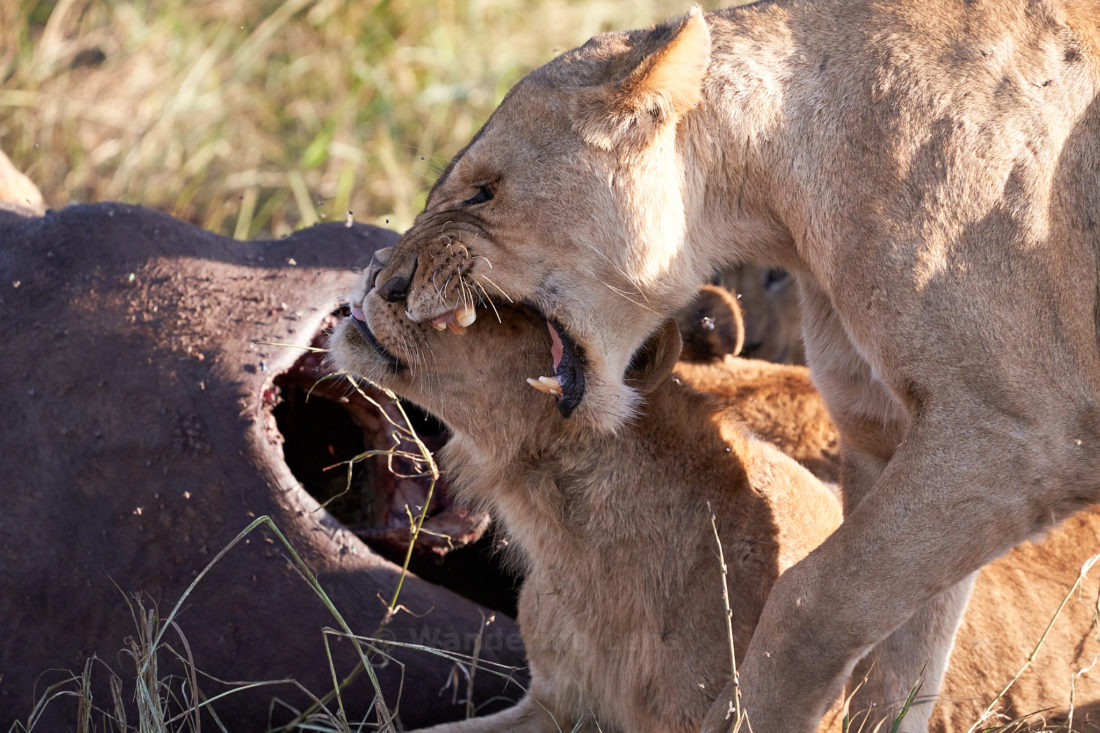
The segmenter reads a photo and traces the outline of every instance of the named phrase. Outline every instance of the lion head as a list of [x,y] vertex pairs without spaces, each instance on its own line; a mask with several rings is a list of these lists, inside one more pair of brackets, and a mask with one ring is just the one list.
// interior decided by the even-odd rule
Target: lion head
[[[702,171],[713,150],[682,131],[697,124],[710,52],[709,30],[701,12],[695,11],[677,22],[647,30],[602,35],[538,68],[514,87],[473,140],[451,162],[429,194],[426,205],[377,274],[379,294],[412,324],[467,324],[488,312],[490,299],[529,305],[547,321],[553,341],[567,356],[553,359],[551,373],[530,374],[531,379],[560,382],[563,415],[612,431],[634,411],[638,397],[624,377],[631,358],[647,336],[695,294],[697,284],[717,265],[685,245],[697,224],[714,215],[712,196],[726,196]],[[739,226],[755,227],[749,194],[734,198],[746,209]]]
[[[436,415],[456,434],[495,435],[514,426],[518,436],[526,422],[547,426],[562,419],[553,401],[533,391],[522,375],[548,371],[552,346],[552,335],[539,314],[526,306],[499,307],[499,320],[491,313],[470,326],[476,338],[453,334],[460,326],[438,330],[429,323],[409,322],[402,309],[382,299],[376,289],[355,299],[351,317],[339,324],[330,341],[331,359],[342,369],[390,389]],[[457,367],[477,361],[477,385],[494,395],[489,410],[482,400],[469,399],[474,381],[468,371]]]
[[[555,435],[572,439],[590,429],[589,422],[566,420],[573,408],[566,395],[567,388],[584,395],[585,364],[579,348],[531,305],[485,300],[488,315],[464,326],[455,320],[414,322],[406,317],[403,306],[389,301],[376,279],[378,264],[366,272],[351,299],[351,316],[340,323],[330,339],[331,361],[340,368],[388,388],[440,418],[461,442],[463,436],[477,435],[480,443],[492,442],[484,436],[505,436],[512,447],[528,442],[543,445]],[[625,377],[629,389],[645,393],[670,374],[682,347],[674,322],[668,320],[635,356]],[[529,375],[550,373],[565,375],[556,380],[543,376],[542,381]],[[472,387],[492,395],[489,401],[471,394]]]

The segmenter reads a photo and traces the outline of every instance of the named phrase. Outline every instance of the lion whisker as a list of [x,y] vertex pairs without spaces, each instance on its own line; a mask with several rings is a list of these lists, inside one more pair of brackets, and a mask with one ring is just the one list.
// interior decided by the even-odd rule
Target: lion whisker
[[620,275],[628,282],[633,283],[635,279],[619,265],[614,262],[613,260],[591,243],[585,240],[581,240],[582,245],[587,248],[610,265],[615,272]]
[[489,301],[488,295],[483,285],[472,276],[469,281],[474,292],[479,294],[478,297],[478,301],[483,304]]
[[501,320],[500,315],[491,298],[489,297],[484,285],[474,278],[470,278],[476,287],[480,289],[483,297],[483,301],[488,303],[492,309],[499,323]]
[[[622,297],[637,306],[656,315],[661,315],[660,313],[647,305],[631,298],[626,292],[617,288],[609,283],[604,282],[603,284],[618,295]],[[646,297],[642,294],[638,293],[642,298]]]
[[501,294],[510,304],[514,304],[514,300],[497,284],[490,278],[483,273],[477,276],[483,279],[497,289]]
[[438,299],[443,301],[443,291],[439,288],[437,280],[438,268],[432,272],[432,283],[437,295]]
[[440,293],[440,298],[442,301],[445,297],[444,293],[445,294],[449,286],[451,280],[455,273],[452,272],[448,277],[445,282],[442,290]]
[[467,296],[467,286],[461,272],[458,272],[459,277],[458,281],[459,291],[462,297],[462,303],[464,308],[472,305],[472,301],[468,303]]

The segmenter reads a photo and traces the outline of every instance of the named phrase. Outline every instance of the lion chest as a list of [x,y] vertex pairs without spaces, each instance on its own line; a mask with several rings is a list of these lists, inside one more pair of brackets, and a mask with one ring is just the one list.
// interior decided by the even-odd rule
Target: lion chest
[[[712,640],[724,638],[720,608],[693,589],[691,579],[673,592],[655,590],[655,580],[644,576],[655,565],[643,553],[625,552],[634,559],[612,557],[573,565],[539,568],[529,574],[521,591],[519,619],[533,672],[557,698],[550,705],[564,728],[591,711],[603,730],[679,731],[695,729],[720,688],[728,665],[728,651]],[[687,575],[692,569],[691,562],[680,568]]]

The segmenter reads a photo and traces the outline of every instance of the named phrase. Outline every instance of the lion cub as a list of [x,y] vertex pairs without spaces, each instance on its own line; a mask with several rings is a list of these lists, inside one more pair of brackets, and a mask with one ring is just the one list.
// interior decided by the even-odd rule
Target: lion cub
[[[552,357],[555,345],[545,320],[530,309],[500,309],[500,319],[481,318],[461,335],[404,323],[394,308],[374,302],[368,328],[362,307],[332,337],[333,356],[338,365],[382,383],[441,417],[455,433],[440,459],[465,499],[490,507],[509,533],[527,576],[520,598],[520,620],[532,670],[530,694],[512,709],[487,717],[444,726],[434,731],[596,730],[654,731],[695,730],[712,697],[731,672],[727,647],[713,640],[727,638],[720,599],[721,576],[707,502],[716,513],[728,570],[735,650],[743,650],[776,576],[821,541],[840,522],[839,502],[825,486],[776,449],[749,436],[744,426],[785,448],[826,479],[836,476],[836,435],[805,368],[739,359],[673,366],[680,348],[676,329],[669,324],[636,355],[628,376],[648,396],[642,415],[614,437],[593,434],[561,416],[552,399],[523,383]],[[1024,664],[1078,570],[1100,543],[1100,510],[1075,516],[1038,544],[1025,543],[983,570],[959,632],[932,725],[936,731],[967,731],[993,696]],[[1100,587],[1090,578],[1080,597],[1067,604],[1035,661],[995,708],[1004,720],[1046,709],[1065,710],[1075,686],[1078,706],[1100,700],[1100,684],[1095,675],[1077,675],[1100,650],[1091,635],[1092,603]],[[836,705],[826,729],[839,729]],[[725,309],[712,309],[713,317],[726,318]]]
[[695,731],[732,672],[722,595],[723,579],[711,510],[722,540],[731,597],[734,650],[745,649],[770,588],[778,575],[818,545],[840,520],[837,498],[797,462],[749,434],[735,416],[671,376],[682,342],[671,321],[635,356],[627,377],[647,398],[641,414],[614,436],[596,433],[560,414],[554,398],[530,388],[523,378],[544,371],[555,344],[546,320],[529,308],[499,308],[499,317],[480,318],[461,336],[411,324],[379,305],[367,317],[359,310],[339,327],[331,340],[336,364],[383,384],[440,417],[454,432],[440,460],[464,500],[489,507],[505,528],[526,575],[519,599],[519,618],[533,676],[527,696],[513,708],[491,716],[439,727],[432,731]]
[[722,359],[726,355],[737,356],[743,348],[746,328],[741,309],[737,301],[737,295],[729,289],[712,285],[702,285],[692,302],[676,314],[676,321],[682,340],[681,360],[692,363],[707,363]]

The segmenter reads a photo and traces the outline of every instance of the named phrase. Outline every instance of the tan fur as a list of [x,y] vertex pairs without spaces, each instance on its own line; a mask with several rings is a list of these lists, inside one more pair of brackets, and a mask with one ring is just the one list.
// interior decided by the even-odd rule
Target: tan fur
[[[1057,608],[1092,555],[1100,551],[1100,508],[1076,515],[1038,543],[1023,543],[981,571],[954,644],[945,681],[929,727],[938,732],[965,732],[979,720],[994,697],[1022,667],[1045,633],[1047,637],[1029,668],[983,721],[986,725],[1027,717],[1026,730],[1036,729],[1043,720],[1063,718],[1076,701],[1078,709],[1075,719],[1080,731],[1098,725],[1096,711],[1088,718],[1088,707],[1100,703],[1100,672],[1078,673],[1089,668],[1100,649],[1094,607],[1100,592],[1100,574],[1093,570],[1060,614]],[[837,481],[839,467],[838,434],[805,368],[727,356],[704,363],[679,363],[674,374],[692,387],[733,411],[753,433],[772,443],[826,481]],[[851,706],[852,730],[871,730],[881,717],[877,710],[860,710]],[[838,702],[821,725],[822,732],[840,730],[842,710]],[[713,316],[739,323],[735,308],[711,308]],[[687,327],[696,323],[680,320],[681,334],[687,340],[694,336]],[[1046,629],[1052,619],[1056,619],[1048,635]]]
[[655,360],[635,366],[628,378],[648,394],[637,418],[616,435],[601,434],[558,413],[553,398],[527,387],[522,378],[543,365],[551,342],[544,321],[533,311],[499,307],[501,324],[493,317],[481,319],[463,337],[406,322],[401,310],[370,296],[364,309],[377,340],[409,367],[389,369],[350,321],[341,325],[331,340],[335,363],[389,387],[440,417],[454,432],[441,461],[462,499],[489,507],[502,524],[527,571],[519,602],[519,618],[532,673],[529,696],[506,712],[433,731],[544,731],[561,730],[608,731],[695,731],[732,671],[721,603],[721,572],[707,503],[715,510],[728,566],[735,648],[745,649],[757,616],[776,577],[822,540],[841,519],[837,496],[779,450],[749,435],[731,409],[721,407],[668,375],[680,347],[676,330],[669,323],[649,352]]
[[[730,575],[736,649],[745,647],[764,596],[780,570],[797,560],[839,523],[839,504],[832,494],[780,454],[748,436],[738,424],[743,417],[759,435],[778,437],[795,456],[815,456],[818,465],[830,467],[837,435],[814,394],[805,368],[732,358],[708,365],[680,363],[673,379],[667,379],[667,356],[631,377],[653,385],[639,422],[615,438],[593,436],[556,413],[550,397],[514,385],[543,358],[548,339],[543,325],[534,314],[505,310],[460,337],[407,329],[394,312],[376,308],[370,321],[381,343],[413,366],[398,372],[385,368],[351,323],[342,325],[332,341],[336,361],[443,415],[456,432],[443,464],[466,499],[485,504],[504,522],[528,571],[520,602],[522,628],[533,673],[530,696],[511,710],[432,731],[504,731],[569,729],[583,720],[582,730],[643,731],[695,730],[716,692],[729,656],[710,639],[722,635],[717,564],[705,501],[717,511]],[[1100,536],[1100,510],[1077,516],[1039,545],[1025,544],[983,570],[959,635],[932,728],[939,731],[965,731],[1024,662]],[[1087,665],[1100,649],[1092,635],[1093,601],[1100,590],[1094,575],[1061,615],[1035,663],[994,710],[1010,717],[1067,709],[1075,672]],[[1099,699],[1100,674],[1076,679],[1078,702]],[[840,722],[831,719],[823,730],[837,730]],[[707,394],[710,404],[680,380]]]
[[[1091,667],[1100,652],[1096,621],[1096,603],[1100,593],[1097,570],[1091,568],[1080,589],[1072,594],[1061,613],[1058,608],[1081,571],[1100,548],[1100,510],[1092,508],[1070,518],[1040,541],[1023,543],[981,571],[955,641],[939,704],[934,708],[933,729],[964,733],[1019,670],[1028,667],[1002,700],[993,706],[993,714],[982,722],[988,725],[1027,716],[1032,725],[1045,719],[1064,721],[1072,702],[1077,704],[1074,730],[1087,731],[1100,727],[1100,671]],[[1030,667],[1026,658],[1039,648]],[[1052,619],[1054,623],[1049,633],[1045,632]]]
[[[966,732],[997,693],[1026,665],[1028,657],[1043,639],[1034,660],[1002,700],[993,706],[993,714],[982,722],[988,725],[1027,716],[1032,724],[1046,719],[1063,721],[1072,702],[1077,705],[1074,730],[1094,730],[1100,723],[1096,708],[1100,697],[1100,671],[1090,668],[1100,652],[1096,622],[1096,603],[1100,590],[1097,572],[1093,569],[1059,614],[1058,608],[1084,566],[1100,547],[1100,510],[1093,508],[1070,518],[1040,542],[1025,542],[981,571],[955,641],[944,686],[932,717],[934,730]],[[1050,632],[1042,639],[1050,621],[1055,620]]]
[[694,388],[734,411],[752,432],[767,441],[776,445],[824,481],[837,482],[840,476],[840,446],[836,429],[830,420],[823,400],[813,385],[806,368],[790,365],[783,365],[752,359],[729,357],[721,361],[703,364],[680,363],[675,373]]
[[[1058,607],[1086,562],[1100,550],[1100,508],[1074,516],[1037,543],[1026,542],[982,569],[952,650],[947,674],[929,727],[935,731],[964,733],[980,718],[989,703],[1025,664],[1052,619],[1058,618],[1033,663],[995,706],[986,724],[1029,717],[1028,731],[1041,721],[1064,719],[1075,692],[1077,705],[1083,709],[1100,701],[1100,672],[1093,670],[1078,677],[1100,653],[1094,607],[1100,592],[1100,573],[1093,571],[1059,615]],[[734,412],[755,435],[775,444],[825,481],[837,480],[839,437],[805,368],[732,357],[706,364],[680,363],[674,373],[686,383]],[[853,730],[871,730],[881,717],[877,711],[859,710],[851,705]],[[836,703],[820,730],[840,730],[840,706]],[[1097,715],[1088,718],[1084,709],[1076,715],[1077,726],[1090,719],[1097,726]],[[920,690],[918,700],[926,699],[926,690]]]
[[[715,270],[746,259],[784,268],[799,279],[808,362],[842,436],[846,520],[825,544],[776,583],[746,654],[740,687],[755,733],[810,731],[850,677],[870,671],[858,700],[898,705],[918,676],[936,692],[974,574],[985,562],[1100,498],[1100,263],[1100,101],[1100,6],[1091,0],[959,1],[789,0],[687,17],[656,29],[598,36],[521,80],[438,182],[381,278],[403,284],[400,307],[414,323],[436,318],[483,290],[528,302],[561,325],[586,352],[586,391],[570,419],[603,433],[621,430],[641,400],[623,376],[636,349]],[[910,711],[901,730],[922,731],[930,712],[925,706]],[[727,703],[720,700],[705,729],[725,729]]]
[[735,292],[743,315],[745,334],[744,356],[778,363],[805,364],[805,353],[802,339],[800,303],[796,279],[780,268],[768,267],[750,263],[737,265],[722,272],[719,279],[722,286]]
[[[930,729],[946,733],[963,733],[980,719],[986,707],[1021,668],[1042,638],[1051,620],[1056,619],[1033,662],[983,722],[987,725],[1028,717],[1024,730],[1038,730],[1043,720],[1065,720],[1067,710],[1076,702],[1075,730],[1091,730],[1099,724],[1095,709],[1100,701],[1100,671],[1088,669],[1100,652],[1100,630],[1095,623],[1096,602],[1100,592],[1100,573],[1093,569],[1059,615],[1058,608],[1083,567],[1100,549],[1100,509],[1092,509],[1072,517],[1037,543],[1025,542],[982,570],[956,638],[944,683],[933,712]],[[689,385],[729,408],[757,435],[775,444],[826,481],[836,480],[838,436],[804,367],[773,364],[756,360],[729,358],[710,364],[678,364],[675,374]],[[851,706],[852,730],[872,730],[882,715]],[[823,732],[841,730],[839,702],[820,727]],[[930,693],[921,688],[916,699],[925,701]]]
[[[824,481],[836,483],[840,475],[839,439],[824,402],[805,368],[770,363],[759,359],[735,358],[745,340],[746,327],[740,304],[744,299],[724,287],[706,285],[701,287],[694,301],[678,313],[676,321],[683,343],[676,374],[694,388],[734,410],[750,430],[797,460]],[[756,288],[757,296],[766,297],[766,288]],[[797,328],[798,315],[796,310],[792,317]],[[764,302],[754,298],[754,306]],[[783,313],[786,321],[792,315]],[[746,267],[737,271],[757,269]]]

